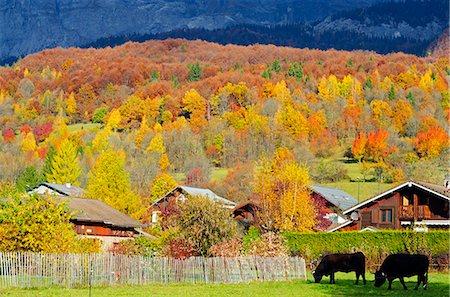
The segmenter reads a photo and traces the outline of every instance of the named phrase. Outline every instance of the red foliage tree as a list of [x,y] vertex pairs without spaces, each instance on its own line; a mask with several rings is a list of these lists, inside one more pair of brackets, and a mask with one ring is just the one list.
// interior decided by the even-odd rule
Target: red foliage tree
[[13,142],[16,139],[15,134],[11,129],[8,128],[3,131],[3,136],[4,142],[9,143]]

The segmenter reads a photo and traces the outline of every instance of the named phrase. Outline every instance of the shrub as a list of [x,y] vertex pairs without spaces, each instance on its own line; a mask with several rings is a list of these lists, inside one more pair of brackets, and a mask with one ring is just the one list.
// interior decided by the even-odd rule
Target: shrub
[[107,107],[100,107],[95,110],[94,113],[92,120],[93,123],[99,123],[103,124],[105,119],[105,117],[109,111],[109,108]]
[[344,166],[340,163],[337,162],[321,161],[317,167],[313,175],[315,181],[323,183],[328,182],[336,182],[343,179],[347,177],[347,171]]
[[234,237],[238,233],[237,224],[231,217],[229,210],[224,208],[219,204],[205,197],[190,197],[188,200],[180,205],[180,215],[179,226],[185,237],[190,243],[198,254],[205,256],[209,255],[209,248],[215,244]]
[[130,255],[134,255],[153,256],[161,249],[157,241],[144,236],[139,236],[134,239],[130,239],[126,240],[120,242],[109,251],[120,254]]
[[444,231],[417,232],[409,231],[389,231],[367,232],[353,232],[315,233],[283,233],[289,251],[293,254],[302,256],[305,260],[310,261],[329,253],[353,252],[360,251],[366,255],[369,269],[374,270],[374,266],[379,265],[388,254],[395,253],[422,253],[431,257],[444,253],[448,253],[449,239],[448,232]]

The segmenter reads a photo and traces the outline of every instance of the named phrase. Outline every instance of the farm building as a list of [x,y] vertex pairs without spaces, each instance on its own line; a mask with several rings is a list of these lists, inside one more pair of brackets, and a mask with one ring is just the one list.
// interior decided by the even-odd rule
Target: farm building
[[184,186],[177,186],[158,199],[153,203],[151,207],[152,215],[152,223],[154,224],[157,222],[159,214],[170,205],[174,203],[182,202],[192,197],[196,196],[203,197],[210,199],[220,204],[224,207],[230,209],[236,206],[236,203],[234,202],[219,196],[213,192],[209,189],[199,188]]
[[71,221],[77,234],[82,237],[95,238],[100,240],[103,250],[107,250],[120,241],[133,238],[142,232],[138,229],[145,226],[134,219],[101,201],[93,199],[82,198],[83,193],[83,189],[69,184],[64,185],[52,183],[41,183],[28,191],[28,193],[36,193],[42,195],[52,195],[55,200],[66,203],[72,215]]
[[[352,207],[358,203],[356,199],[344,191],[339,189],[315,185],[311,186],[311,200],[323,202],[325,215],[324,218],[331,221],[331,227],[340,225],[346,221],[346,217],[343,213],[345,209]],[[254,223],[258,205],[256,201],[248,201],[238,205],[233,210],[233,216],[241,222],[246,227]]]
[[345,210],[343,214],[349,216],[349,219],[344,223],[330,230],[331,231],[340,231],[361,230],[369,228],[374,229],[392,229],[401,230],[407,228],[413,228],[417,230],[425,231],[429,229],[448,229],[450,226],[449,211],[450,191],[447,187],[423,182],[413,181],[407,181],[367,200]]

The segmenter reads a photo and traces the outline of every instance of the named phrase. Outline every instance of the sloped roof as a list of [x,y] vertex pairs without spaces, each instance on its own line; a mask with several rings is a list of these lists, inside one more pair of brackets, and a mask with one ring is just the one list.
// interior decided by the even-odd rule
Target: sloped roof
[[429,192],[441,198],[445,199],[450,200],[450,191],[444,187],[439,185],[411,180],[403,183],[383,192],[356,205],[344,211],[344,214],[349,214],[350,212],[355,210],[375,201],[384,197],[387,195],[399,190],[405,187],[415,187]]
[[234,206],[237,204],[234,202],[219,196],[213,192],[209,189],[199,188],[190,187],[186,186],[180,186],[180,188],[188,194],[192,196],[204,196],[221,203]]
[[[72,185],[69,186],[68,184],[66,185],[54,183],[47,182],[43,182],[35,186],[29,190],[29,192],[39,188],[39,187],[44,186],[55,192],[60,195],[75,197],[83,197],[83,193],[84,191],[82,188]],[[45,194],[43,193],[38,193],[41,194]]]
[[168,195],[172,193],[178,189],[188,195],[193,196],[199,196],[206,197],[217,202],[233,207],[237,204],[234,202],[219,196],[213,192],[209,189],[184,186],[177,186],[168,192],[162,197],[156,200],[153,204],[156,204],[165,199]]
[[66,202],[71,212],[73,213],[72,220],[88,222],[93,222],[100,223],[117,227],[122,227],[133,228],[144,227],[144,225],[127,215],[101,201],[93,199],[79,198],[63,196],[53,196],[56,201]]
[[316,185],[312,185],[311,188],[313,191],[319,194],[332,204],[339,208],[341,210],[345,210],[357,204],[358,202],[356,199],[344,191],[339,189],[321,186]]

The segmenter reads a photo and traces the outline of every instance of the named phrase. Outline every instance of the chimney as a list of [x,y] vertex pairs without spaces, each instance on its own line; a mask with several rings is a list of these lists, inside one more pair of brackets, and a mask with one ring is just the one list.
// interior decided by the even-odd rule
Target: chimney
[[67,183],[64,185],[68,188],[71,188],[72,184],[71,186],[71,183]]

